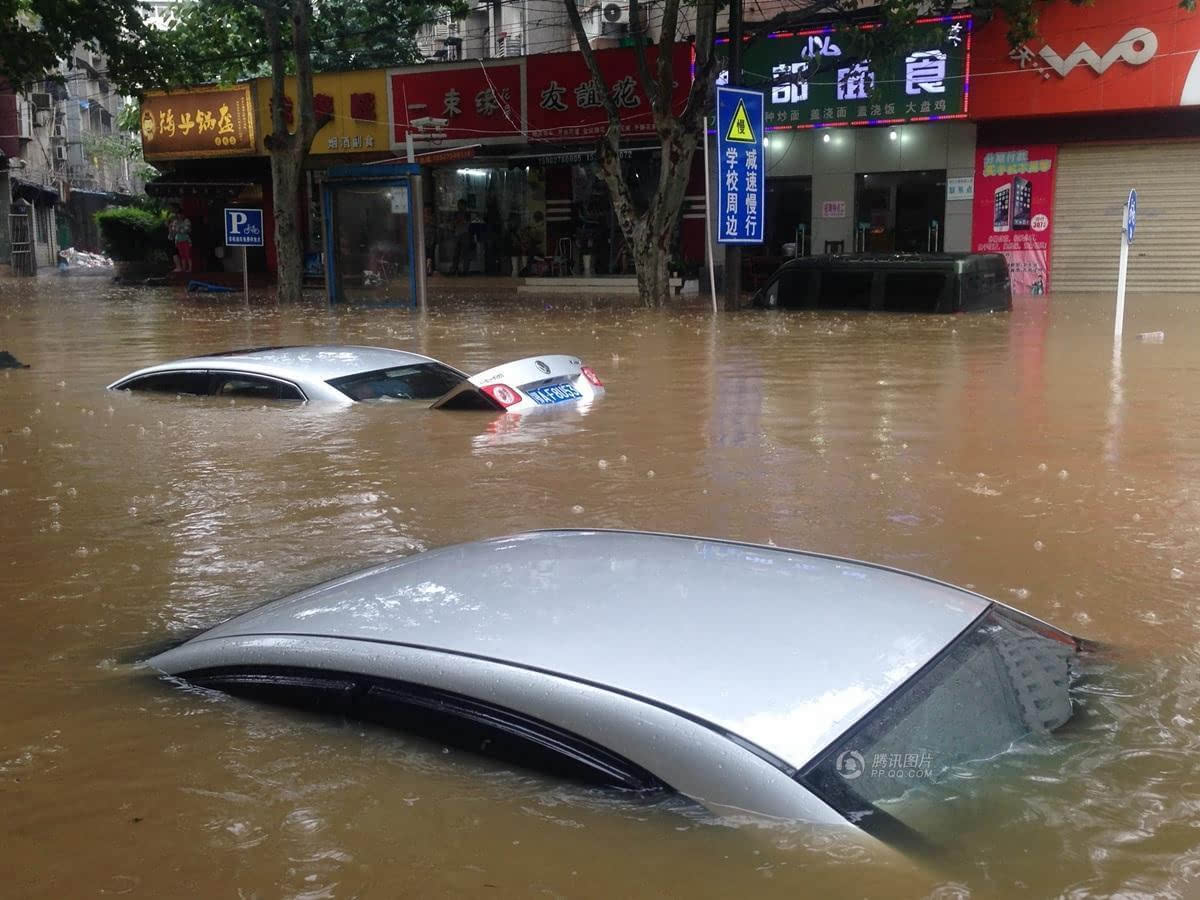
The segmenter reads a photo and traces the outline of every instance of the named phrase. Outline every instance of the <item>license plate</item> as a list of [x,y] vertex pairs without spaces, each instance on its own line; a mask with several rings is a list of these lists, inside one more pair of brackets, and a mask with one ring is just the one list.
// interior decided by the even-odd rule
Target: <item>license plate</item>
[[539,405],[549,405],[568,401],[581,399],[582,395],[575,387],[567,383],[547,385],[538,388],[530,389],[525,392]]

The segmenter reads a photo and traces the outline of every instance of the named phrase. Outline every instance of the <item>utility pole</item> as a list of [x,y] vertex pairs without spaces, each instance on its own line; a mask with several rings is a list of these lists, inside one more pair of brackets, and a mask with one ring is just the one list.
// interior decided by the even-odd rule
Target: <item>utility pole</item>
[[[740,86],[742,79],[743,9],[742,0],[730,0],[729,9],[730,41],[728,80],[729,86]],[[741,290],[741,248],[736,245],[726,245],[725,256],[725,310],[738,310]]]

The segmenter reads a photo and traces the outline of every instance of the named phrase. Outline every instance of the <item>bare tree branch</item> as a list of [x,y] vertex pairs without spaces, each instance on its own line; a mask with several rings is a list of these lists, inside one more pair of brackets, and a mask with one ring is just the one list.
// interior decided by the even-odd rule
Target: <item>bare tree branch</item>
[[609,92],[607,83],[599,67],[582,22],[575,0],[563,0],[578,45],[593,80],[600,91],[602,103],[609,118],[609,128],[619,130],[619,112]]
[[285,61],[282,34],[281,10],[278,2],[267,2],[262,5],[263,16],[269,44],[272,74],[272,100],[271,104],[272,134],[266,137],[267,149],[271,151],[277,141],[286,141],[287,132],[286,111],[284,107],[285,87]]
[[639,76],[649,100],[653,114],[658,117],[660,109],[661,95],[658,87],[651,77],[646,54],[646,35],[639,0],[631,0],[630,7],[630,26],[633,36],[635,57]]
[[300,158],[308,153],[316,133],[315,115],[313,107],[313,73],[311,57],[310,32],[311,13],[310,0],[292,0],[292,30],[293,46],[296,63],[298,126],[296,136]]

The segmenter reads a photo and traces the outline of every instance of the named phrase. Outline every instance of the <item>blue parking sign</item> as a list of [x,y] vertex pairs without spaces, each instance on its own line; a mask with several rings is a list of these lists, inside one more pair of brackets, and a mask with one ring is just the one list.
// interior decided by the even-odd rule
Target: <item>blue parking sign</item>
[[264,246],[263,212],[261,209],[228,208],[224,209],[225,232],[225,246],[245,246],[260,247]]
[[762,92],[729,87],[717,86],[717,180],[716,230],[718,243],[735,244],[754,244],[763,242],[765,213],[764,100]]

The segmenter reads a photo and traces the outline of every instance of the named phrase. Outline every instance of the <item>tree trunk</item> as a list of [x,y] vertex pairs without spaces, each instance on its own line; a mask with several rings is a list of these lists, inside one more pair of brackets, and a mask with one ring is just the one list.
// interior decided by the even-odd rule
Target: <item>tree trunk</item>
[[645,307],[661,307],[668,304],[670,296],[669,265],[669,251],[665,252],[662,248],[663,240],[669,245],[671,234],[670,230],[659,234],[657,239],[649,234],[649,228],[645,226],[637,229],[648,237],[633,244],[639,299]]
[[294,153],[274,152],[269,155],[272,179],[277,263],[277,298],[279,302],[294,302],[301,300],[303,277],[303,254],[304,248],[299,219],[299,195],[302,173],[301,162]]
[[597,145],[598,162],[626,243],[634,257],[641,303],[654,308],[670,303],[669,267],[672,238],[678,222],[691,171],[691,164],[698,141],[706,138],[700,125],[709,100],[712,72],[716,58],[712,52],[717,6],[716,0],[695,0],[695,75],[684,110],[678,114],[674,108],[672,59],[674,51],[680,0],[665,0],[661,8],[661,34],[653,73],[645,54],[645,38],[638,0],[632,1],[630,11],[639,77],[647,95],[661,148],[659,180],[644,209],[638,209],[620,166],[620,116],[585,31],[576,0],[564,0],[570,24],[608,117],[608,129]]
[[[312,104],[312,71],[309,36],[310,0],[267,0],[262,6],[271,59],[272,77],[272,131],[263,142],[269,152],[272,177],[277,267],[277,298],[279,302],[299,301],[302,295],[304,242],[300,227],[300,191],[303,168],[316,130]],[[292,110],[297,121],[296,132],[289,131],[286,113],[288,105],[285,88],[286,58],[282,18],[289,17],[298,93]]]

